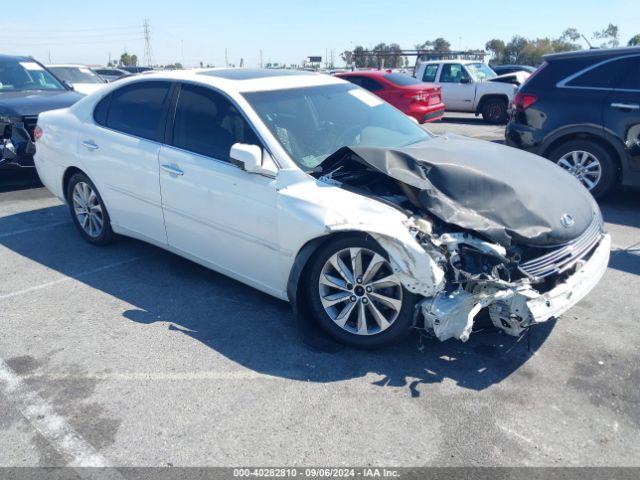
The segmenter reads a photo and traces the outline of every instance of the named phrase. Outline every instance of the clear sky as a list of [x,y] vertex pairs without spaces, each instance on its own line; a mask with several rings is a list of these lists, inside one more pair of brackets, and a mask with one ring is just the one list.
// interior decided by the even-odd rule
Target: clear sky
[[370,47],[380,42],[397,42],[404,48],[412,48],[418,43],[441,36],[449,40],[454,48],[482,48],[487,40],[498,37],[508,41],[515,34],[531,37],[559,36],[566,27],[573,27],[588,36],[612,23],[619,26],[621,43],[626,44],[629,38],[640,33],[640,0],[532,0],[528,1],[466,0],[415,1],[411,0],[382,1],[346,0],[244,0],[228,1],[105,0],[96,2],[73,0],[42,0],[27,3],[0,18],[0,53],[32,55],[43,62],[65,63],[106,64],[110,54],[116,59],[125,49],[142,59],[144,54],[143,19],[149,19],[154,63],[184,62],[188,66],[196,66],[201,62],[223,67],[227,48],[229,62],[238,64],[242,56],[246,66],[258,66],[262,49],[264,61],[299,63],[309,55],[324,55],[333,49],[338,64],[340,52],[360,44]]

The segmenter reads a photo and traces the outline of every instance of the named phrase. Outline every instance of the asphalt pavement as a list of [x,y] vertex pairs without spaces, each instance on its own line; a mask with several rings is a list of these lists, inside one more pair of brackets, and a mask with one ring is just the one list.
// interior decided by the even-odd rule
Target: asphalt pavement
[[[83,460],[99,465],[132,466],[327,466],[494,466],[640,466],[640,215],[640,192],[621,192],[602,202],[602,209],[615,246],[608,271],[592,293],[561,319],[537,327],[520,341],[489,328],[474,333],[466,344],[452,340],[442,343],[413,335],[401,344],[387,350],[366,352],[342,348],[323,351],[301,342],[289,305],[156,247],[124,238],[106,249],[89,245],[75,231],[67,210],[30,176],[0,178],[0,466],[66,466]],[[432,131],[451,131],[499,142],[501,129],[464,116],[428,126]]]

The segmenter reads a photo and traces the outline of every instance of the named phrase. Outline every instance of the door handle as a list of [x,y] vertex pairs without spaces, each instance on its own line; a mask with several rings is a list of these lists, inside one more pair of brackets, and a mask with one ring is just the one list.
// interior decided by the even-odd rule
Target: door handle
[[615,103],[611,103],[611,107],[626,110],[640,110],[640,104],[633,104],[621,103],[613,102]]
[[100,147],[92,141],[90,140],[86,140],[82,142],[82,144],[83,146],[90,150],[96,150]]
[[161,165],[161,169],[171,175],[177,176],[181,176],[185,173],[175,165],[170,165],[164,164],[166,165]]

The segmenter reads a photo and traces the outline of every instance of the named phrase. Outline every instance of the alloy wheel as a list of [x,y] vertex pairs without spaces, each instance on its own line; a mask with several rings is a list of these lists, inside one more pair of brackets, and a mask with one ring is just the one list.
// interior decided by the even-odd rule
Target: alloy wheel
[[104,218],[103,211],[98,198],[95,192],[90,185],[81,181],[74,186],[72,196],[73,207],[76,218],[79,224],[86,234],[93,238],[99,237],[103,230]]
[[326,262],[321,271],[319,281],[319,292],[322,305],[328,316],[342,329],[352,334],[361,335],[374,335],[388,329],[398,317],[402,306],[402,285],[387,260],[379,254],[366,248],[354,247],[341,250],[333,254]]
[[586,151],[578,150],[565,153],[557,162],[558,165],[576,177],[587,189],[592,190],[597,185],[601,178],[602,174],[602,167],[600,162],[596,156]]

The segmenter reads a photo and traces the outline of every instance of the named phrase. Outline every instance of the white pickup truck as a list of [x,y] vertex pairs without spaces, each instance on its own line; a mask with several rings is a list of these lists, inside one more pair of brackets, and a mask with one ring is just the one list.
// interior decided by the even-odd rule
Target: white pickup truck
[[414,76],[419,80],[439,84],[442,89],[442,98],[447,111],[473,112],[477,115],[482,114],[484,120],[490,123],[502,124],[507,122],[508,117],[507,110],[518,86],[529,74],[525,72],[518,72],[499,76],[485,63],[475,60],[437,60],[420,63],[416,66]]

